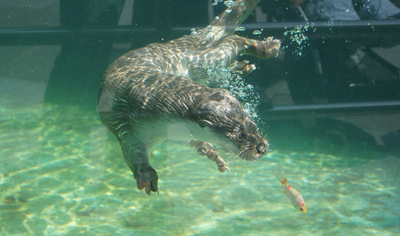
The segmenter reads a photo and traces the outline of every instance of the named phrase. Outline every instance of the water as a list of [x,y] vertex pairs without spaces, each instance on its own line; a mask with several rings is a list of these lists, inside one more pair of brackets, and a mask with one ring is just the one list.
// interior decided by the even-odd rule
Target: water
[[294,29],[285,31],[284,34],[285,37],[289,36],[289,45],[286,45],[285,48],[289,48],[291,47],[295,48],[293,53],[298,55],[301,56],[302,52],[305,47],[310,46],[307,42],[308,37],[303,33],[305,33],[309,30],[310,26],[308,23],[304,25],[306,26],[296,26]]
[[[338,155],[277,149],[257,162],[240,161],[235,157],[229,157],[231,172],[219,173],[214,163],[198,155],[191,148],[171,142],[157,146],[153,151],[152,164],[160,176],[160,195],[154,194],[150,197],[137,190],[130,171],[125,164],[116,139],[99,122],[97,114],[74,106],[44,106],[40,104],[18,105],[9,98],[2,96],[1,103],[1,176],[0,231],[2,235],[78,234],[93,235],[97,234],[128,235],[194,235],[198,234],[217,235],[268,235],[272,234],[303,235],[392,234],[399,233],[399,184],[398,179],[400,163],[399,157],[371,150],[360,150],[359,154]],[[299,186],[308,206],[308,214],[301,214],[290,206],[271,170],[271,165],[279,162],[284,166],[289,182]],[[294,129],[292,135],[302,135]],[[275,137],[270,137],[270,142],[274,143]]]
[[[294,105],[298,102],[331,104],[331,93],[314,95],[313,100],[305,99],[308,90],[295,97],[287,77],[291,72],[286,65],[279,66],[283,58],[274,58],[265,63],[252,58],[250,63],[257,63],[257,69],[249,78],[229,77],[227,71],[211,68],[209,85],[227,88],[240,98],[251,115],[259,122],[271,145],[271,151],[257,162],[244,161],[233,155],[222,156],[230,165],[230,172],[219,173],[215,164],[185,144],[169,141],[156,146],[152,151],[151,164],[158,172],[160,193],[149,196],[138,190],[131,172],[125,163],[117,140],[101,123],[94,107],[99,81],[110,59],[128,50],[131,45],[111,45],[106,41],[87,41],[77,36],[76,41],[61,41],[56,45],[46,45],[49,41],[7,44],[1,40],[0,91],[0,235],[398,235],[400,218],[400,157],[397,140],[386,143],[371,141],[371,133],[380,137],[399,128],[399,112],[395,110],[361,111],[342,111],[326,114],[293,112],[282,115],[270,115],[267,104],[278,105]],[[342,102],[372,101],[398,98],[397,82],[384,88],[380,77],[375,77],[372,89],[364,91],[370,84],[363,81],[354,82],[349,90],[340,90],[342,84],[327,84],[327,89],[331,88],[335,98]],[[315,26],[286,29],[279,37],[289,39],[282,56],[291,55],[304,61],[313,45],[312,39],[306,37],[306,33],[315,32]],[[272,166],[279,163],[285,168],[289,183],[300,191],[307,204],[307,214],[302,214],[292,207],[282,192],[282,185],[273,177]],[[305,71],[313,64],[306,61],[293,70],[297,81],[310,82],[312,86],[306,83],[304,87],[318,89]],[[363,55],[357,67],[378,68],[374,73],[386,75],[384,82],[392,82],[390,73],[370,64],[372,59]],[[268,29],[254,31],[239,27],[237,33],[246,33],[253,38],[269,36]],[[8,16],[5,27],[45,26],[40,22],[29,26],[30,17],[23,25]],[[155,41],[167,41],[169,34],[165,36],[134,41],[135,46]],[[342,75],[354,78],[350,71],[335,66],[337,74],[331,73],[332,78]],[[50,1],[41,6],[48,12],[56,12],[59,6]],[[328,62],[345,64],[344,59],[335,56]],[[57,27],[61,23],[49,20],[44,24]],[[14,11],[20,20],[27,13]],[[223,5],[221,0],[214,0],[212,5]],[[324,37],[324,44],[329,42],[329,37]]]
[[204,68],[207,75],[206,77],[209,78],[205,83],[207,86],[215,88],[222,88],[226,89],[232,93],[242,104],[245,110],[255,122],[260,123],[259,116],[258,118],[257,108],[260,102],[260,97],[254,89],[253,85],[247,83],[243,77],[238,74],[232,75],[231,70],[224,68],[213,66],[214,67]]

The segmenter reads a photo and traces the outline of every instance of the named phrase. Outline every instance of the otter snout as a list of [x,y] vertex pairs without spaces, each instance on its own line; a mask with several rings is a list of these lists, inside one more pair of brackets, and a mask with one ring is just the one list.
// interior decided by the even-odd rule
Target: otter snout
[[241,150],[243,150],[239,155],[240,158],[246,160],[256,160],[260,158],[266,153],[268,152],[269,146],[268,142],[264,139],[262,139],[257,142],[253,142],[253,144],[248,143],[248,144],[242,147],[243,149]]
[[265,142],[263,142],[259,143],[256,147],[256,150],[259,156],[261,157],[263,155],[267,152],[269,147],[267,142],[263,143]]

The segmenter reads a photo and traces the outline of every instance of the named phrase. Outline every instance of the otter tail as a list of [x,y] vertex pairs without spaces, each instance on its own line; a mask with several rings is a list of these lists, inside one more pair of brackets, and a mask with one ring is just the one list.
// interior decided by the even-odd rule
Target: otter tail
[[241,24],[253,11],[254,9],[261,0],[229,0],[223,2],[228,8],[213,21],[211,22],[209,26],[205,28],[200,31],[200,35],[202,39],[200,44],[207,46],[211,44],[228,35],[233,34],[235,28]]

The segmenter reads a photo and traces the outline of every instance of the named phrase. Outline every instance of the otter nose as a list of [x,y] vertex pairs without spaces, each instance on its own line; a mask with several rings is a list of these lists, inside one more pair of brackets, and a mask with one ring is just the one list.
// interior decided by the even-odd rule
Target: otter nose
[[263,143],[259,143],[256,147],[257,153],[260,155],[262,155],[266,153],[268,149],[268,148],[267,144]]

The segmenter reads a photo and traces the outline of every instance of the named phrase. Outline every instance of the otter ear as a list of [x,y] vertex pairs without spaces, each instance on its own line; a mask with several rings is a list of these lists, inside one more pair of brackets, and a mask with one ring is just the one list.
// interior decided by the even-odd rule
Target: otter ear
[[202,128],[208,127],[210,128],[214,126],[210,121],[206,120],[200,120],[199,122],[199,126]]

